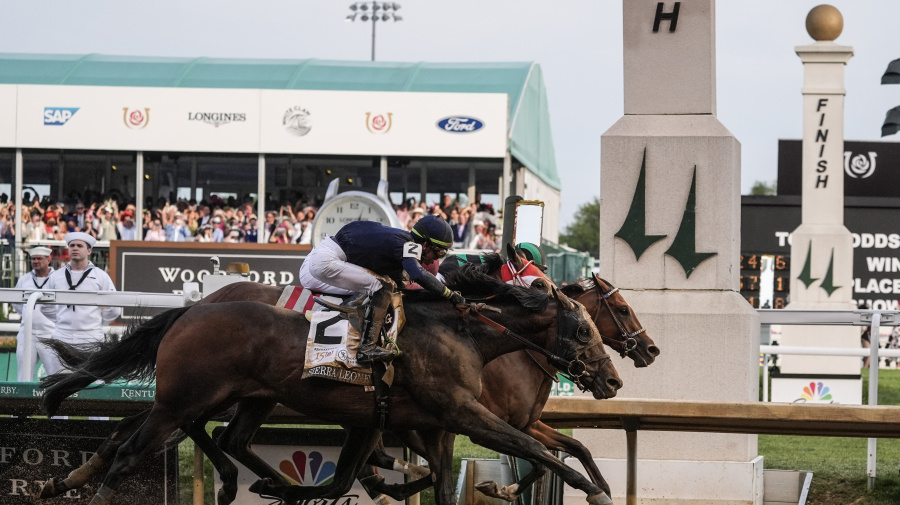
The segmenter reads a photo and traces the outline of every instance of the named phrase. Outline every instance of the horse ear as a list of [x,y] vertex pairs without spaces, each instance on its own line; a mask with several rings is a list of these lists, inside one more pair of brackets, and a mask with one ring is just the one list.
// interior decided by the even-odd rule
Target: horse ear
[[552,287],[553,294],[556,299],[562,306],[565,310],[570,311],[575,309],[576,307],[572,301],[563,293],[558,289],[556,287]]
[[595,285],[600,286],[602,285],[602,279],[595,273],[593,271],[591,275],[595,284]]
[[524,267],[524,263],[517,253],[514,246],[510,243],[506,244],[507,253],[507,257],[517,269]]

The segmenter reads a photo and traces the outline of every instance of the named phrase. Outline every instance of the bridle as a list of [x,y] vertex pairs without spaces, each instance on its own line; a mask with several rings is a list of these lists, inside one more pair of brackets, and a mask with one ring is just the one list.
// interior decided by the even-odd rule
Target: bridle
[[[587,350],[603,345],[599,341],[590,346],[583,348],[581,353],[577,354],[571,361],[558,355],[563,340],[562,337],[573,323],[570,319],[565,317],[566,310],[558,302],[557,313],[557,328],[556,341],[557,349],[556,354],[530,341],[506,327],[482,314],[481,312],[486,306],[481,303],[459,308],[462,317],[470,314],[479,321],[499,331],[506,336],[515,339],[529,349],[544,355],[550,364],[559,370],[559,374],[571,381],[582,391],[586,391],[590,388],[583,383],[583,379],[587,375],[587,364],[597,361],[612,360],[608,353],[602,352],[589,358],[581,359]],[[587,345],[591,340],[590,331],[585,324],[575,329],[575,339]],[[551,374],[542,368],[547,375],[554,379],[556,374]],[[586,329],[586,333],[581,332]]]
[[598,298],[598,303],[592,320],[597,321],[600,314],[601,306],[605,306],[616,325],[620,333],[621,341],[601,334],[601,339],[610,346],[617,349],[623,359],[629,353],[635,350],[637,346],[637,340],[634,338],[647,330],[640,328],[632,332],[628,332],[624,325],[616,314],[609,302],[609,298],[614,294],[618,292],[620,288],[614,287],[609,291],[604,293],[601,288],[600,283],[595,280],[593,282]]

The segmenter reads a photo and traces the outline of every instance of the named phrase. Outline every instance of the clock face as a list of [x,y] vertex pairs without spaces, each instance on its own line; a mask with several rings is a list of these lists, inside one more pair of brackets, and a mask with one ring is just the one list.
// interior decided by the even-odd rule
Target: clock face
[[360,192],[353,192],[356,194],[339,194],[325,202],[317,214],[314,221],[311,240],[314,247],[327,236],[333,236],[346,224],[353,221],[375,221],[387,226],[397,226],[396,216],[392,210],[375,196]]

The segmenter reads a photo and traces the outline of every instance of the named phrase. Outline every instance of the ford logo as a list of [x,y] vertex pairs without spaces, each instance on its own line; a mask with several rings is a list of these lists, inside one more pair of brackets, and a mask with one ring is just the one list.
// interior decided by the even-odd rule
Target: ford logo
[[484,124],[482,121],[474,118],[463,116],[452,116],[441,119],[435,125],[441,130],[452,133],[469,133],[474,132],[483,128]]

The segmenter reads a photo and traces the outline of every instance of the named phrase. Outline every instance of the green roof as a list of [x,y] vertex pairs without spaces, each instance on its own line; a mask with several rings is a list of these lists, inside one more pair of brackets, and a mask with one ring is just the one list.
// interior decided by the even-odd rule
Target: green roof
[[261,89],[277,89],[489,93],[506,93],[509,98],[509,150],[515,158],[555,189],[561,189],[555,159],[546,94],[540,66],[536,63],[405,63],[338,61],[312,59],[302,60],[272,60],[205,58],[133,57],[92,54],[86,55],[13,54],[0,52],[0,84],[26,84]]

